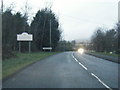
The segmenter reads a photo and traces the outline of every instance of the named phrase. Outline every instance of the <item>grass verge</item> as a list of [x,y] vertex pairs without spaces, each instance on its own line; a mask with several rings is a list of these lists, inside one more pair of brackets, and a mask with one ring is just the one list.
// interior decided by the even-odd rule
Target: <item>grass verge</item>
[[86,54],[94,56],[100,58],[111,61],[116,63],[120,63],[119,58],[118,60],[119,54],[112,54],[100,52],[86,52]]
[[25,53],[17,53],[16,55],[17,57],[4,60],[2,63],[2,77],[3,79],[11,75],[17,71],[23,68],[28,65],[33,63],[39,60],[44,59],[44,58],[58,53],[59,52],[38,52],[36,53],[29,53],[31,54]]

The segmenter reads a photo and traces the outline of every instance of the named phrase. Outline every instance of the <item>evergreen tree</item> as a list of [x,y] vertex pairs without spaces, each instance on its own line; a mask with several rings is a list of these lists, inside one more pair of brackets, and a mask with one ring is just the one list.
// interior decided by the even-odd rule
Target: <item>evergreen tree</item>
[[51,38],[52,42],[51,40],[51,45],[53,48],[54,49],[57,45],[58,42],[60,38],[61,33],[59,29],[58,30],[59,24],[58,20],[55,15],[50,9],[46,8],[45,9],[39,10],[34,18],[34,19],[31,24],[31,33],[33,33],[34,37],[34,43],[33,43],[35,48],[38,50],[38,49],[41,50],[42,50],[42,47],[50,47],[50,22],[51,24]]

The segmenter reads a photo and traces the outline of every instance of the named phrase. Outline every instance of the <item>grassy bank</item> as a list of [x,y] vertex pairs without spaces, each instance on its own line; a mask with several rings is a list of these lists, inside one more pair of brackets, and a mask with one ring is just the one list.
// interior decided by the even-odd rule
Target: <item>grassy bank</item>
[[91,53],[95,54],[93,53],[98,54],[110,56],[116,57],[120,56],[119,54],[113,54],[102,52],[91,52]]
[[2,62],[2,67],[3,65],[2,70],[3,70],[2,73],[3,71],[2,78],[5,78],[17,71],[28,65],[33,63],[37,61],[42,59],[51,55],[57,54],[59,52],[50,52],[52,53],[48,52],[39,52],[35,53],[29,53],[31,54],[25,53],[17,53],[16,55],[17,57],[9,59],[7,59]]

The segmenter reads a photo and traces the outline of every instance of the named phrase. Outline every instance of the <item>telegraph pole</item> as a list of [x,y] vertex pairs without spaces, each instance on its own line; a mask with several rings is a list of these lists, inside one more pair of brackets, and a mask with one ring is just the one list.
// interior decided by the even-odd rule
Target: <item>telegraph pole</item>
[[[50,49],[51,47],[51,19],[50,21]],[[51,48],[50,51],[51,53]]]
[[3,0],[1,0],[1,12],[3,15]]
[[118,3],[118,24],[120,21],[120,0]]

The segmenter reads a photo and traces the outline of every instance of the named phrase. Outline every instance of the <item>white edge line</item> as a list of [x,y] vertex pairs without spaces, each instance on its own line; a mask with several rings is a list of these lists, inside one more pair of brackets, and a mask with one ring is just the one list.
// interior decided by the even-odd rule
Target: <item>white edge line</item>
[[113,90],[101,80],[94,74],[92,72],[91,75],[95,77],[100,83],[110,90]]
[[80,65],[86,70],[88,69],[76,59],[72,53],[72,57],[76,60],[75,61],[79,63],[79,65]]

